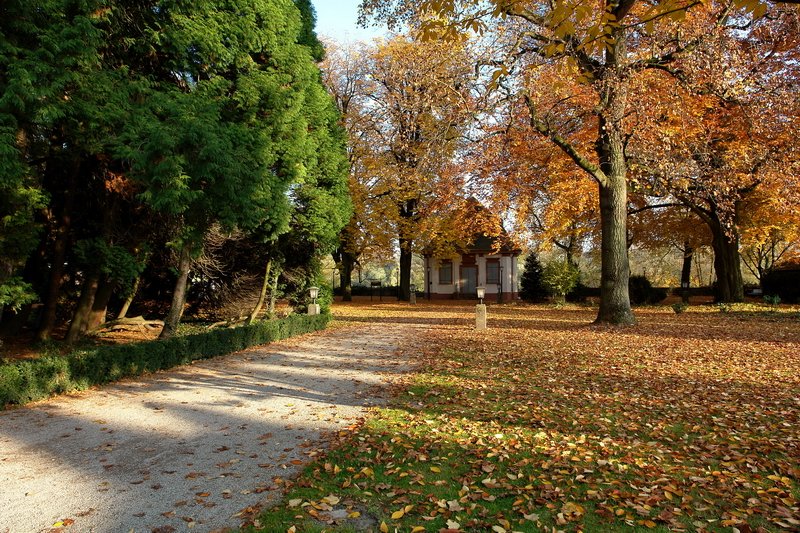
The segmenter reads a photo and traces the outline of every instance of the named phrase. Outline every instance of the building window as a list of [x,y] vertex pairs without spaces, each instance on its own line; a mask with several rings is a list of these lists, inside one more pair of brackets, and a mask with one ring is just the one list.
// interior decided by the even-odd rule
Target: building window
[[490,261],[492,260],[486,262],[486,284],[500,284],[500,265],[498,260]]
[[453,266],[452,261],[441,261],[439,268],[439,284],[453,284]]

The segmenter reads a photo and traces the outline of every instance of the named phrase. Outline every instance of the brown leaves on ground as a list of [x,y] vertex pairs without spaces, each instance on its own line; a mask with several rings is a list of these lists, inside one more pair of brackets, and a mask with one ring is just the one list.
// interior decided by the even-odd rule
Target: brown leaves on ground
[[800,319],[795,315],[746,315],[694,312],[675,315],[668,309],[639,310],[637,326],[622,328],[590,326],[595,311],[583,308],[553,309],[542,306],[490,306],[488,331],[475,332],[471,305],[456,306],[356,305],[336,308],[340,320],[354,323],[382,321],[422,329],[425,350],[417,355],[419,367],[391,409],[382,409],[363,428],[343,433],[340,446],[308,471],[303,501],[310,504],[290,510],[288,524],[302,528],[303,510],[333,493],[353,506],[382,509],[377,522],[399,530],[548,531],[648,530],[699,531],[800,531]]

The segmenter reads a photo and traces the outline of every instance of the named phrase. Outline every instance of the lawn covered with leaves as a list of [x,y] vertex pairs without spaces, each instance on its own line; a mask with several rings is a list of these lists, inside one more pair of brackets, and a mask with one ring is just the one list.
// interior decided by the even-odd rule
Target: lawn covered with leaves
[[713,307],[693,307],[678,316],[669,308],[639,309],[637,326],[618,328],[591,325],[595,309],[517,305],[489,306],[489,331],[474,331],[470,303],[457,305],[339,304],[335,309],[339,327],[356,327],[365,321],[385,321],[388,327],[418,327],[417,343],[404,348],[417,370],[408,376],[389,406],[376,410],[363,425],[339,434],[329,455],[314,463],[290,486],[284,502],[264,514],[258,522],[265,531],[708,531],[799,531],[800,523],[800,319],[797,312],[722,312]]

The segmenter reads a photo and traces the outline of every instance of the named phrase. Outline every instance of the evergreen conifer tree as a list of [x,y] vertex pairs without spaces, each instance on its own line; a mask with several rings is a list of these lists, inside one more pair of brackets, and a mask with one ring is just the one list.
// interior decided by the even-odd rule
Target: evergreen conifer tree
[[547,295],[547,291],[544,286],[542,280],[542,276],[543,268],[535,253],[531,252],[526,258],[521,279],[521,288],[520,295],[523,300],[531,302],[543,301]]

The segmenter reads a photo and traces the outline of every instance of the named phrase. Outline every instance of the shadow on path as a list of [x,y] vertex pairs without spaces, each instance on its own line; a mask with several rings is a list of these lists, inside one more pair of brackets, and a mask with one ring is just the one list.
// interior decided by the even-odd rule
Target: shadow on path
[[208,531],[236,526],[242,521],[236,515],[243,509],[265,503],[279,494],[281,479],[292,475],[318,451],[315,443],[327,432],[342,430],[362,417],[364,407],[381,402],[380,388],[408,366],[397,356],[399,347],[414,338],[415,328],[372,324],[357,329],[342,328],[296,338],[72,396],[61,397],[0,413],[0,532],[44,532],[60,521],[74,521],[73,530],[105,532],[130,531]]

